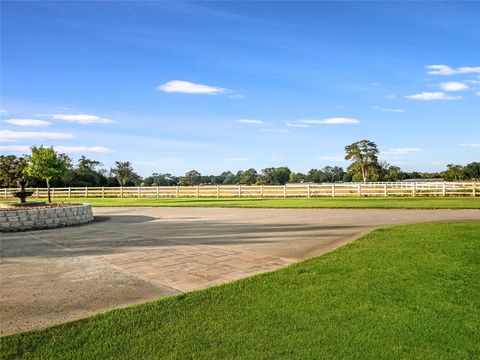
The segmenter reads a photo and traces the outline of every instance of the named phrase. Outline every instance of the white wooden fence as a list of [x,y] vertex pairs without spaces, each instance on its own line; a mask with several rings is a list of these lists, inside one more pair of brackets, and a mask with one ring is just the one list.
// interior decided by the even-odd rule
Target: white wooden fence
[[[153,186],[131,187],[81,187],[51,188],[51,197],[56,198],[150,198],[173,197],[308,197],[372,197],[407,196],[480,196],[480,182],[388,182],[380,183],[333,183],[311,184],[263,185],[211,185],[189,186]],[[0,188],[0,198],[12,198],[14,192],[20,190],[17,188]],[[33,198],[47,198],[47,188],[29,188],[34,191]]]

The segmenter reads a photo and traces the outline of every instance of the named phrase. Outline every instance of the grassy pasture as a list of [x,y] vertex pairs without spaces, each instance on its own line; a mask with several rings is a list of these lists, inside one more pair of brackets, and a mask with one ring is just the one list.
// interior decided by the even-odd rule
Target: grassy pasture
[[[368,198],[364,197],[358,198],[92,198],[63,198],[54,199],[55,202],[85,202],[90,203],[94,206],[131,206],[164,207],[231,207],[254,208],[401,208],[434,209],[480,209],[480,197],[408,197]],[[31,199],[34,201],[38,199]]]

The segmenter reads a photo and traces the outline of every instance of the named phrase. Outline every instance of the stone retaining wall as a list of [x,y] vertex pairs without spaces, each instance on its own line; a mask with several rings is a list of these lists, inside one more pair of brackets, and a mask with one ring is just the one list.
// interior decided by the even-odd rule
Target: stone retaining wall
[[0,232],[22,231],[39,229],[52,228],[81,224],[91,222],[94,218],[90,204],[81,204],[64,207],[47,208],[15,209],[4,211],[0,211]]

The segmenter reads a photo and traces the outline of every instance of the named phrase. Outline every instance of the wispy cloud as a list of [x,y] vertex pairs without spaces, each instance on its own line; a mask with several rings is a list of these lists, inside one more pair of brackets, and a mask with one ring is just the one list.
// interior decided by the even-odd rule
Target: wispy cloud
[[406,111],[403,109],[384,108],[383,107],[375,106],[373,108],[380,111],[387,112],[389,112],[402,113]]
[[321,124],[327,124],[331,125],[342,124],[356,124],[360,123],[360,121],[356,119],[352,118],[345,118],[339,117],[337,118],[316,119],[299,120],[298,123],[303,124],[308,124],[312,125]]
[[410,99],[419,100],[429,101],[438,100],[457,100],[461,98],[460,96],[450,96],[446,94],[443,92],[424,92],[420,93],[406,96],[406,98]]
[[480,91],[476,92],[475,91],[475,95],[480,96]]
[[300,123],[295,123],[289,122],[285,122],[285,124],[287,127],[302,128],[307,128],[311,126],[306,124]]
[[386,151],[382,151],[381,154],[386,155],[406,155],[412,153],[421,152],[425,150],[421,148],[411,147],[404,147],[402,148],[390,148],[390,149]]
[[113,151],[113,150],[106,147],[100,146],[90,146],[92,147],[84,146],[54,146],[55,150],[62,152],[71,153],[108,153]]
[[319,156],[318,159],[323,160],[331,161],[336,162],[344,162],[345,160],[344,155],[340,154],[335,154],[337,155],[333,155]]
[[445,65],[430,65],[425,68],[429,69],[428,74],[437,75],[446,75],[463,74],[476,73],[480,73],[480,66],[476,67],[463,67],[453,68],[449,66]]
[[30,147],[29,146],[19,145],[0,145],[0,151],[9,151],[17,153],[26,153],[30,151]]
[[61,132],[26,132],[20,131],[0,130],[0,138],[5,139],[12,139],[14,140],[19,139],[42,140],[51,140],[66,139],[70,139],[75,138],[73,134]]
[[239,123],[246,124],[256,124],[258,125],[267,123],[265,121],[254,119],[241,119],[236,121]]
[[116,121],[101,117],[96,115],[86,114],[38,114],[38,116],[45,116],[53,118],[53,119],[62,120],[70,122],[75,122],[81,124],[91,124],[96,123],[103,124],[116,123]]
[[480,148],[480,143],[463,143],[459,145],[466,147],[479,148]]
[[7,119],[9,120],[4,120],[4,122],[12,125],[20,126],[39,127],[43,127],[48,126],[52,124],[51,122],[41,120],[33,119]]
[[242,157],[233,157],[225,159],[228,161],[232,161],[241,162],[248,161],[249,159],[250,158]]
[[[97,146],[90,147],[84,146],[53,146],[56,151],[67,153],[82,153],[80,154],[89,153],[107,153],[113,151],[110,149],[105,147]],[[4,151],[8,151],[26,153],[30,152],[30,146],[22,145],[9,145],[7,146],[0,146],[0,150]]]
[[164,92],[173,93],[198,94],[202,94],[215,95],[220,93],[224,93],[228,91],[227,89],[219,87],[207,85],[194,83],[187,81],[173,80],[158,86],[157,89]]
[[459,82],[443,82],[445,83],[441,83],[440,86],[441,87],[443,91],[460,91],[465,90],[469,88],[466,84]]
[[5,113],[8,111],[5,109],[0,109],[0,113]]

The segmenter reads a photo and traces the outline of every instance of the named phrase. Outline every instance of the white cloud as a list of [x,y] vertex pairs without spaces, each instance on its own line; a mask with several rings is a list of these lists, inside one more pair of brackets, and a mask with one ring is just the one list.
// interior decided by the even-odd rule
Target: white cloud
[[105,124],[112,123],[116,123],[116,121],[100,117],[96,115],[82,114],[73,114],[75,115],[67,114],[47,114],[49,115],[42,114],[37,115],[40,116],[48,116],[54,119],[62,120],[72,122],[76,122],[82,124],[87,124],[98,123]]
[[406,96],[406,98],[410,99],[421,100],[429,101],[436,100],[456,100],[462,98],[458,96],[455,96],[457,97],[447,95],[443,92],[424,92],[420,93]]
[[478,67],[465,67],[453,68],[446,65],[430,65],[425,67],[431,71],[426,72],[429,74],[436,75],[448,75],[461,74],[476,73],[480,73],[480,66]]
[[374,106],[374,109],[381,111],[388,112],[402,113],[406,111],[403,109],[397,109],[387,108],[383,108],[378,106]]
[[390,148],[389,150],[380,152],[384,155],[404,155],[417,152],[421,152],[424,151],[423,149],[414,147],[405,147],[403,148]]
[[41,120],[33,119],[9,119],[4,121],[6,123],[18,126],[42,127],[48,126],[52,124],[51,122]]
[[[82,146],[54,146],[55,151],[70,153],[107,153],[112,150],[105,147],[97,146],[90,147]],[[8,151],[26,153],[30,152],[30,146],[18,145],[9,145],[7,146],[0,146],[0,150],[4,151]]]
[[460,82],[444,82],[446,83],[441,83],[440,86],[441,87],[443,91],[460,91],[468,89],[468,86]]
[[29,146],[17,145],[9,145],[5,146],[0,146],[0,151],[8,151],[22,153],[26,153],[30,151],[30,147]]
[[5,109],[0,109],[0,113],[5,113],[8,111]]
[[99,146],[85,147],[87,146],[55,146],[54,149],[60,152],[75,153],[108,153],[112,151],[111,149],[105,147]]
[[320,119],[302,120],[297,121],[302,124],[358,124],[360,121],[356,119],[350,118],[343,118],[339,117],[341,118],[334,118]]
[[480,143],[462,143],[461,146],[476,148],[480,148]]
[[249,119],[241,119],[236,121],[239,123],[246,124],[264,124],[267,122],[261,121],[263,120]]
[[480,96],[480,90],[479,92],[475,92],[476,95],[479,96]]
[[241,162],[244,161],[248,161],[249,159],[250,158],[242,157],[233,157],[225,159],[228,161],[237,161]]
[[285,122],[285,125],[288,127],[305,128],[311,127],[309,125],[305,124],[297,123]]
[[3,141],[3,139],[19,139],[42,140],[49,140],[66,139],[70,139],[75,138],[73,134],[61,132],[26,132],[20,131],[0,130],[0,137]]
[[340,155],[341,154],[337,155],[329,155],[317,157],[321,160],[324,160],[336,162],[344,162],[345,160],[344,155]]
[[177,80],[173,80],[158,86],[157,89],[164,92],[173,93],[199,94],[205,94],[214,95],[228,91],[226,89],[218,87],[194,83],[186,81]]

